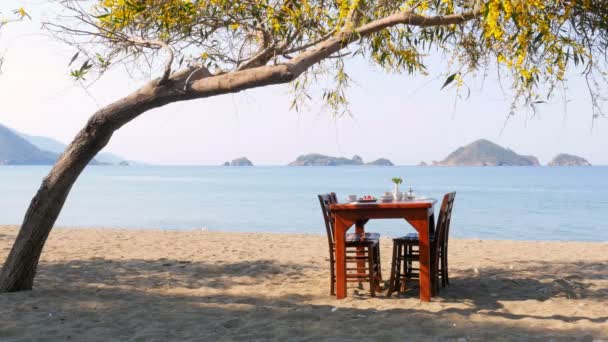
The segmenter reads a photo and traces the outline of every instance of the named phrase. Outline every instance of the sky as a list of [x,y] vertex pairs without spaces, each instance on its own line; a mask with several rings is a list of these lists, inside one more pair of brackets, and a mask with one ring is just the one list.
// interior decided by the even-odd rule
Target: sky
[[[352,115],[334,119],[318,95],[300,112],[290,111],[291,97],[288,85],[272,86],[234,94],[173,104],[147,112],[115,133],[105,150],[132,160],[165,165],[216,165],[244,155],[258,165],[285,165],[301,154],[312,153],[351,157],[357,153],[367,162],[384,156],[400,166],[442,159],[453,150],[481,138],[488,139],[522,154],[537,156],[543,164],[559,153],[570,153],[586,157],[592,164],[608,164],[608,123],[606,119],[592,120],[590,98],[582,79],[576,72],[569,72],[566,99],[559,93],[547,104],[541,106],[535,115],[522,111],[507,120],[512,96],[502,91],[497,78],[491,74],[482,83],[481,79],[466,80],[471,88],[471,98],[457,100],[454,90],[440,90],[446,76],[445,62],[436,57],[428,61],[429,76],[388,75],[364,60],[352,60],[346,66],[355,83],[348,93]],[[115,68],[86,91],[69,77],[68,63],[75,49],[46,35],[40,27],[40,21],[50,18],[56,6],[42,0],[31,1],[1,0],[0,12],[5,15],[15,8],[25,6],[34,19],[6,26],[0,36],[0,51],[6,58],[0,78],[0,123],[28,134],[47,136],[68,143],[96,110],[123,97],[144,84],[145,80],[130,77],[123,68]]]

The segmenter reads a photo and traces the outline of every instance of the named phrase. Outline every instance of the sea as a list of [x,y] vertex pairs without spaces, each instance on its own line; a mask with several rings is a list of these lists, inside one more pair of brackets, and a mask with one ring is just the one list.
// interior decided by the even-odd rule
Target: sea
[[[412,189],[416,195],[441,199],[444,193],[457,191],[450,234],[456,238],[499,239],[517,240],[608,241],[608,167],[370,167],[365,166],[315,167],[258,166],[254,167],[189,166],[89,166],[76,182],[55,226],[72,227],[102,227],[136,229],[189,230],[326,234],[317,195],[333,191],[344,201],[348,194],[378,196],[392,189],[392,177],[403,178],[402,190]],[[20,224],[31,200],[50,168],[46,166],[0,166],[0,224]],[[371,220],[365,228],[389,237],[415,231],[404,220]]]

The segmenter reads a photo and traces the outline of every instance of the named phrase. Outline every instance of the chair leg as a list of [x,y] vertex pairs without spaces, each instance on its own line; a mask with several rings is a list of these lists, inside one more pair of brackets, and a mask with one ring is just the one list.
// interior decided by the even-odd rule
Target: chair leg
[[378,241],[378,244],[375,249],[376,251],[376,257],[375,261],[376,261],[378,279],[379,285],[383,278],[382,275],[382,270],[380,254],[380,244]]
[[412,248],[410,245],[406,245],[405,249],[405,253],[406,259],[404,263],[406,266],[406,271],[405,273],[406,279],[410,279],[412,275],[412,259],[411,261],[412,253]]
[[445,251],[441,250],[439,256],[439,261],[438,259],[439,264],[438,271],[439,272],[438,279],[440,276],[441,280],[441,286],[443,289],[446,285],[445,269],[444,256],[444,252]]
[[382,268],[380,258],[380,244],[378,243],[375,247],[375,278],[376,290],[377,292],[381,292],[384,290],[382,286],[383,279],[381,270]]
[[439,278],[440,274],[439,267],[438,269],[441,259],[440,261],[439,255],[436,259],[435,254],[440,252],[436,249],[431,251],[431,272],[432,282],[435,294],[436,295],[438,295],[440,291]]
[[398,266],[397,263],[398,263],[397,256],[397,244],[393,242],[393,250],[391,264],[391,271],[390,275],[389,286],[387,294],[387,297],[391,297],[392,293],[395,291],[396,287],[396,278],[395,278],[397,271]]
[[403,292],[407,289],[408,273],[408,262],[409,258],[408,251],[408,245],[402,245],[401,250],[401,260],[403,260],[403,264],[402,273],[400,277],[400,291]]
[[404,245],[399,245],[398,250],[398,266],[397,287],[398,291],[403,292],[405,289],[405,258],[406,246]]
[[368,257],[368,272],[369,283],[370,293],[371,297],[375,297],[375,290],[376,286],[375,271],[374,272],[375,266],[375,254],[374,247],[370,246],[367,251]]
[[443,250],[442,259],[442,272],[445,283],[445,284],[449,285],[448,265],[448,254],[447,245],[444,251]]
[[335,269],[335,262],[332,257],[331,259],[330,257],[330,294],[331,296],[335,296],[335,288],[336,282]]

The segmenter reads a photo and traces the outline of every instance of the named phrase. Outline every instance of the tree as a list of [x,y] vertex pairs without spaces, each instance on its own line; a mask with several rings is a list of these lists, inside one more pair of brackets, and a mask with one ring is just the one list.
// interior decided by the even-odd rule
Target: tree
[[344,112],[347,100],[344,90],[350,80],[343,61],[354,56],[366,58],[390,72],[425,73],[424,57],[428,54],[442,54],[449,62],[445,85],[461,87],[466,77],[493,67],[510,78],[516,95],[514,101],[533,106],[551,94],[554,87],[565,80],[565,73],[571,65],[581,68],[589,83],[594,117],[601,114],[601,99],[596,88],[604,66],[607,41],[608,3],[598,0],[404,0],[239,0],[97,0],[91,8],[84,8],[78,0],[62,0],[67,15],[62,20],[45,24],[49,30],[79,50],[71,62],[81,65],[70,73],[75,79],[84,80],[92,75],[99,76],[116,64],[146,66],[151,72],[161,68],[160,76],[146,83],[138,90],[94,113],[48,174],[26,212],[20,231],[0,274],[0,292],[31,289],[41,251],[72,186],[86,165],[108,142],[116,130],[150,109],[176,102],[216,96],[264,86],[291,82],[295,93],[294,107],[298,108],[319,73],[332,73],[335,86],[324,92],[323,98],[336,115]]

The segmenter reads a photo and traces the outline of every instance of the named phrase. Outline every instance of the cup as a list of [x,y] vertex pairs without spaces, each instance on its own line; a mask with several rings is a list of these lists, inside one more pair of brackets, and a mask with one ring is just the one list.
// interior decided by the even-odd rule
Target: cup
[[404,194],[401,192],[397,192],[393,194],[393,196],[395,201],[398,201],[402,200]]
[[353,202],[357,201],[357,195],[348,195],[347,197],[347,201],[349,202]]

